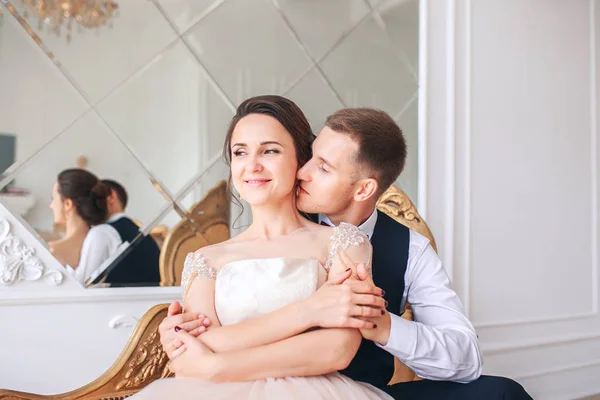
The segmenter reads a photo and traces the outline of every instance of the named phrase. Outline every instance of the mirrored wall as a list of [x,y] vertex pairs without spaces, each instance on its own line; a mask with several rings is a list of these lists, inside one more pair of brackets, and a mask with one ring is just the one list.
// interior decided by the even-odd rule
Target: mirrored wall
[[[128,199],[124,213],[139,229],[138,235],[98,269],[104,273],[82,283],[95,286],[107,285],[106,274],[123,262],[123,250],[149,238],[156,244],[158,259],[164,251],[165,238],[185,221],[193,232],[201,216],[191,212],[220,181],[227,179],[228,171],[220,156],[226,128],[237,105],[249,96],[271,93],[291,97],[304,111],[317,134],[327,115],[342,107],[367,106],[386,110],[400,124],[409,142],[409,158],[398,184],[416,203],[417,180],[419,0],[117,0],[118,9],[99,27],[90,28],[77,21],[56,25],[52,18],[40,19],[34,8],[19,0],[0,0],[0,174],[0,201],[14,213],[20,215],[45,244],[58,242],[65,236],[65,222],[58,221],[50,207],[54,182],[62,169],[83,168],[101,179],[115,180],[125,188]],[[121,282],[112,286],[156,285],[149,279],[138,282]],[[250,221],[245,214],[228,234],[232,235]],[[233,205],[230,215],[233,222],[240,210]]]

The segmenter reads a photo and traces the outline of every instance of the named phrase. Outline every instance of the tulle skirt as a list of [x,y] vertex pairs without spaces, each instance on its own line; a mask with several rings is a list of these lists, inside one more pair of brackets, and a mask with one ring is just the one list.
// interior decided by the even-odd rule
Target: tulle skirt
[[332,373],[324,376],[280,378],[248,382],[216,383],[194,379],[172,378],[157,380],[131,398],[137,400],[156,400],[160,399],[193,400],[209,399],[214,400],[237,400],[241,399],[254,400],[306,400],[392,400],[394,399],[382,391],[368,384],[355,381],[338,373]]

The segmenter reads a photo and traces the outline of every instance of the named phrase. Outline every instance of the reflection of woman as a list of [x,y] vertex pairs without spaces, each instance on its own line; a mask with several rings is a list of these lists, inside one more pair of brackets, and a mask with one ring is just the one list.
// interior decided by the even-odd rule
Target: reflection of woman
[[[341,247],[357,262],[370,263],[371,247],[367,237],[354,226],[343,223],[335,228],[321,226],[304,219],[295,206],[296,172],[310,157],[310,148],[313,136],[308,123],[301,111],[292,101],[276,96],[261,96],[247,100],[240,105],[230,125],[224,150],[230,165],[231,180],[242,198],[251,206],[253,221],[248,229],[234,238],[222,243],[202,248],[186,258],[182,280],[184,307],[189,311],[205,314],[214,323],[170,364],[177,378],[158,380],[134,397],[141,399],[390,399],[386,394],[369,385],[356,382],[335,372],[340,366],[340,360],[330,361],[329,374],[309,377],[288,377],[250,382],[216,383],[207,380],[213,371],[204,371],[198,360],[204,357],[202,365],[211,365],[210,359],[220,353],[274,343],[301,333],[292,331],[283,314],[276,311],[284,306],[307,298],[330,276],[339,276],[346,268],[336,255]],[[341,359],[354,357],[361,340],[360,331],[352,329],[336,329],[329,338],[330,344],[347,343],[347,354],[340,355]]]
[[54,255],[63,265],[67,265],[74,269],[74,275],[82,284],[103,263],[111,257],[115,255],[121,242],[118,232],[111,226],[104,223],[107,217],[107,197],[109,190],[96,176],[89,172],[81,169],[67,169],[60,173],[53,187],[50,207],[53,213],[55,223],[65,224],[66,232],[64,238],[49,243],[50,249]]

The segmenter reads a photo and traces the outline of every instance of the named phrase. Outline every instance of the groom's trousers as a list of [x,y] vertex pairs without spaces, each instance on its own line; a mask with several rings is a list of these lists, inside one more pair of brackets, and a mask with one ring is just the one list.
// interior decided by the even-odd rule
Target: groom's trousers
[[410,400],[415,399],[428,400],[426,399],[445,400],[531,400],[532,398],[519,383],[505,377],[487,376],[483,375],[478,379],[469,383],[459,383],[453,382],[424,380],[404,383],[400,383],[383,389],[395,399]]

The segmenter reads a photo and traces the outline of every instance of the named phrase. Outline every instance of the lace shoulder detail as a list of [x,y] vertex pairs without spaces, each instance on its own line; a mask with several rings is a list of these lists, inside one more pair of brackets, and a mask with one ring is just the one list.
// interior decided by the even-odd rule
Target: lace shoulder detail
[[217,276],[217,271],[207,259],[201,254],[197,252],[188,253],[184,262],[184,266],[182,274],[181,285],[184,297],[192,283],[197,277],[204,277],[215,280]]
[[345,250],[352,246],[358,246],[367,241],[368,241],[368,236],[357,227],[348,223],[343,222],[333,228],[333,234],[330,238],[330,248],[327,260],[325,266],[326,272],[330,270],[339,248]]

